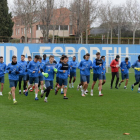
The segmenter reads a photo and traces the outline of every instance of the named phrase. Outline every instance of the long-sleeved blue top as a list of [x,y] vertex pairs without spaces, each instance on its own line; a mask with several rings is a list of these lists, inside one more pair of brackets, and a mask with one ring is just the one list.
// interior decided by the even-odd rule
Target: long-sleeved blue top
[[[93,73],[98,74],[102,74],[103,70],[105,67],[102,59],[97,60],[99,59],[95,59],[93,62]],[[101,63],[101,67],[100,65]]]
[[22,73],[18,75],[27,75],[27,70],[26,72],[27,68],[27,62],[25,61],[19,61],[18,63],[21,67],[22,69]]
[[[138,60],[132,65],[133,69],[134,67],[139,68],[140,68],[140,61]],[[135,75],[140,75],[140,71],[135,70]]]
[[92,61],[90,60],[82,60],[79,65],[78,67],[81,71],[81,75],[89,76],[90,74],[90,69],[92,69]]
[[77,61],[72,61],[74,60],[70,61],[69,65],[70,63],[70,72],[75,73],[78,66],[78,65]]
[[[40,66],[39,62],[35,62],[33,59],[32,61],[30,61],[27,67],[27,69],[29,73],[29,77],[38,77],[39,75],[40,70]],[[35,71],[35,73],[32,72]]]
[[[122,61],[120,65],[121,73],[128,74],[129,72],[130,66],[131,68],[131,62],[130,64],[129,60],[127,65],[125,61]],[[124,71],[123,72],[123,70],[124,70]]]
[[6,72],[6,65],[3,61],[3,63],[0,63],[0,77],[3,77]]

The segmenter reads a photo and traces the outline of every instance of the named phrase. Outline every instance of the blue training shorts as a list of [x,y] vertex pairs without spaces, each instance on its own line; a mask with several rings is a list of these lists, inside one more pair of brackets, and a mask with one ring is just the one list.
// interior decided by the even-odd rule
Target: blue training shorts
[[127,74],[121,73],[122,79],[122,80],[129,79],[129,74]]
[[44,76],[42,75],[40,76],[39,77],[39,82],[42,81],[44,81]]
[[102,74],[102,80],[106,80],[106,75],[104,74]]
[[45,84],[46,88],[51,87],[52,90],[53,88],[52,86],[53,82],[54,81],[51,81],[45,80]]
[[59,83],[59,77],[56,77],[56,83]]
[[0,77],[0,83],[4,83],[4,76],[2,77]]
[[140,75],[135,75],[136,82],[140,82]]
[[94,73],[93,76],[93,81],[102,80],[102,74],[98,74]]
[[86,76],[85,75],[81,75],[81,82],[85,82],[89,83],[90,81],[90,75]]
[[26,81],[27,77],[26,75],[19,75],[19,80],[20,82],[23,81],[21,80]]
[[18,82],[17,80],[13,80],[9,79],[10,88],[15,87],[16,89]]
[[59,85],[62,86],[62,85],[67,86],[68,80],[69,79],[65,79],[59,78]]
[[70,72],[70,78],[75,77],[76,77],[76,72]]
[[32,86],[33,82],[34,84],[38,84],[39,82],[39,78],[37,77],[29,77],[29,82]]

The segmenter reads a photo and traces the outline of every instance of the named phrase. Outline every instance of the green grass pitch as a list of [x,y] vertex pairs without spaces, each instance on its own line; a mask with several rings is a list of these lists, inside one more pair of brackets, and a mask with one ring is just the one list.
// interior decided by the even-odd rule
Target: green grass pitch
[[[113,88],[111,91],[110,86],[111,74],[107,74],[107,83],[103,87],[102,93],[104,94],[103,98],[98,96],[97,84],[94,90],[94,95],[92,98],[89,93],[86,97],[81,97],[81,92],[76,90],[77,85],[79,82],[79,71],[77,71],[77,79],[74,89],[68,89],[67,95],[69,99],[65,101],[59,91],[57,97],[52,90],[48,99],[48,103],[43,103],[44,97],[42,100],[39,95],[39,101],[34,101],[34,93],[29,92],[29,96],[19,95],[17,89],[16,93],[17,105],[13,105],[12,100],[8,100],[8,93],[10,89],[7,74],[5,77],[5,86],[3,94],[4,96],[0,97],[0,140],[140,140],[140,120],[140,94],[137,93],[138,88],[136,86],[133,92],[130,90],[131,86],[135,81],[134,77],[134,73],[130,73],[130,78],[127,91],[123,89],[124,85],[123,83],[119,90]],[[91,74],[91,81],[88,89],[89,91],[92,83],[92,78],[93,74]],[[130,133],[130,135],[123,135],[123,133]]]

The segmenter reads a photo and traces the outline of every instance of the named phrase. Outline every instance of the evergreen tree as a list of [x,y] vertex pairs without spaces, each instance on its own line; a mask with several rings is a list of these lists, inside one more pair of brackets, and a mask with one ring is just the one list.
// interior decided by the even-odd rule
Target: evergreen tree
[[9,14],[9,10],[7,0],[0,0],[0,37],[4,36],[7,37],[11,37],[12,35],[13,30],[13,26],[14,24],[12,20],[12,16],[10,12]]

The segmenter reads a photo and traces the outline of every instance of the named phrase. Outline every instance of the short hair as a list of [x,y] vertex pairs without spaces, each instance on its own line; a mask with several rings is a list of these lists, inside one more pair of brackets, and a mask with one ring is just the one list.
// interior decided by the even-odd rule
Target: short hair
[[120,58],[120,56],[118,55],[116,55],[116,58]]
[[42,57],[39,57],[40,60],[42,60]]
[[21,56],[25,57],[26,56],[22,54]]
[[96,55],[100,55],[100,52],[97,52]]
[[68,58],[65,54],[62,58],[63,61],[65,58]]
[[85,60],[85,55],[83,57]]
[[47,57],[47,55],[45,54],[43,54],[43,57]]
[[76,58],[76,56],[73,56],[73,58]]
[[32,57],[30,56],[27,57],[32,59]]
[[106,56],[101,56],[101,58],[104,58]]
[[38,59],[41,57],[39,55],[35,55],[35,58]]
[[50,58],[54,58],[53,54],[52,56],[51,54],[49,57],[50,60]]
[[0,56],[0,59],[4,57],[2,56]]
[[87,52],[85,56],[90,56],[89,52],[88,54]]
[[13,58],[17,58],[14,54],[12,57],[13,60]]
[[126,56],[125,60],[129,60],[128,56],[127,58]]

